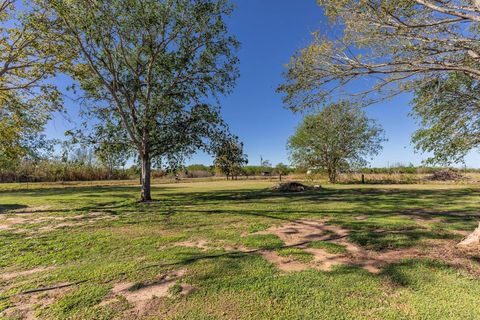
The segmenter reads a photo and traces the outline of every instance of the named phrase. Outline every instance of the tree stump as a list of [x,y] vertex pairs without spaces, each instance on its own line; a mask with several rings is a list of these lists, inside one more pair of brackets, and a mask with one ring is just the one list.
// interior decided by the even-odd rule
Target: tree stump
[[465,247],[480,246],[480,223],[479,226],[469,235],[462,241],[456,246],[462,247]]

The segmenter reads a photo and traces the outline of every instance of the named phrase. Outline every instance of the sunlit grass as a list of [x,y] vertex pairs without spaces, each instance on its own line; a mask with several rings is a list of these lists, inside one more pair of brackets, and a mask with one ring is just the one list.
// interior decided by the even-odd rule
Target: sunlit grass
[[[123,181],[119,185],[83,184],[30,184],[28,190],[13,191],[10,185],[0,185],[0,225],[6,225],[15,219],[25,219],[0,230],[0,270],[2,274],[41,268],[39,272],[0,281],[0,296],[6,297],[26,290],[82,280],[87,282],[69,288],[49,306],[39,303],[34,307],[40,319],[95,319],[128,318],[130,305],[119,297],[114,303],[106,305],[99,303],[109,296],[113,284],[121,282],[147,283],[169,270],[188,269],[185,281],[196,289],[187,296],[176,294],[156,300],[152,317],[168,319],[480,319],[480,305],[475,297],[480,296],[480,281],[464,272],[431,260],[411,260],[387,266],[380,274],[372,274],[356,266],[340,266],[329,272],[310,270],[285,274],[257,253],[224,248],[245,248],[249,251],[274,250],[278,255],[302,262],[311,262],[312,256],[303,249],[286,247],[280,237],[267,233],[270,227],[286,224],[296,219],[327,219],[329,224],[351,230],[349,240],[367,249],[378,251],[421,246],[425,240],[457,240],[460,236],[455,231],[471,231],[480,221],[479,187],[472,185],[326,185],[323,189],[294,194],[274,193],[269,188],[275,183],[266,181],[218,181],[154,185],[153,192],[155,202],[144,204],[137,202],[139,187]],[[314,241],[308,246],[337,254],[345,254],[345,247],[328,242]],[[18,306],[18,297],[0,299],[0,310]],[[201,241],[207,244],[205,248],[183,245]],[[419,223],[416,218],[422,218],[426,223]]]

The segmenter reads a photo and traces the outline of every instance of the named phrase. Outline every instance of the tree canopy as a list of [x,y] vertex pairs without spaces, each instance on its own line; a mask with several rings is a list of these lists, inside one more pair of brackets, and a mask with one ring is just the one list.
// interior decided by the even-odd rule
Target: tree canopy
[[434,153],[428,160],[432,164],[448,165],[462,162],[467,153],[473,149],[480,147],[480,82],[465,74],[456,72],[448,74],[444,77],[435,78],[416,89],[412,113],[419,121],[420,129],[415,132],[413,139],[418,149]]
[[382,149],[381,143],[385,140],[383,136],[383,129],[373,120],[369,119],[365,112],[359,108],[347,102],[340,102],[326,107],[318,113],[307,115],[297,129],[294,135],[289,139],[288,146],[293,164],[308,169],[319,169],[327,171],[330,182],[335,183],[339,171],[367,165],[367,157],[375,155]]
[[64,45],[70,50],[79,54],[70,61],[68,71],[80,84],[90,101],[95,101],[92,107],[107,108],[120,119],[130,144],[134,147],[142,163],[142,200],[150,201],[150,170],[152,161],[172,161],[202,148],[208,149],[208,141],[227,134],[227,129],[219,114],[217,106],[211,104],[219,94],[226,94],[232,89],[238,74],[235,52],[238,46],[237,40],[229,34],[223,18],[232,12],[232,6],[225,0],[116,0],[80,1],[57,0],[36,0],[37,5],[50,13],[49,21],[57,26]]
[[[479,28],[480,18],[479,1],[449,0],[445,1],[421,0],[317,0],[335,27],[329,34],[336,35],[330,38],[327,32],[316,32],[311,44],[293,57],[285,74],[286,82],[279,89],[285,96],[285,104],[294,110],[309,108],[346,95],[365,98],[363,102],[370,103],[416,87],[434,77],[451,72],[459,72],[480,80],[480,39]],[[356,81],[362,81],[362,89],[353,93],[349,84]]]
[[407,91],[415,92],[413,115],[418,118],[421,128],[412,136],[418,150],[435,153],[429,162],[449,164],[461,161],[468,151],[478,146],[478,95],[475,91],[480,80],[480,2],[476,0],[450,0],[444,1],[420,0],[317,0],[334,27],[330,30],[321,30],[315,33],[311,44],[294,55],[285,74],[285,83],[278,88],[284,95],[285,105],[294,111],[307,109],[340,99],[352,99],[364,105],[371,104]]
[[60,63],[66,55],[54,35],[48,32],[53,25],[40,23],[45,17],[44,11],[34,9],[26,3],[21,10],[17,7],[19,1],[11,0],[0,0],[0,163],[3,167],[14,166],[26,155],[35,156],[46,146],[45,136],[41,134],[45,125],[51,116],[51,112],[60,110],[62,106],[62,99],[56,87],[47,81],[55,74]]

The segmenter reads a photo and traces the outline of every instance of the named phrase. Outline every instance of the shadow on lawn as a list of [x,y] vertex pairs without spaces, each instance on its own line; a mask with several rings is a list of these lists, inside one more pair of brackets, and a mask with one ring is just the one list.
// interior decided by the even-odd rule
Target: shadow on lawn
[[[351,230],[350,240],[366,248],[378,251],[412,247],[424,240],[460,240],[462,235],[451,230],[466,232],[474,229],[480,217],[478,207],[461,205],[479,193],[477,189],[424,190],[392,189],[386,190],[350,188],[346,189],[326,189],[301,193],[280,193],[267,190],[242,190],[201,193],[183,193],[176,196],[179,204],[184,204],[186,208],[179,208],[178,213],[185,213],[255,216],[262,218],[291,222],[306,218],[329,218],[329,223]],[[334,202],[347,202],[350,206],[346,209],[320,206],[316,209],[315,204]],[[289,205],[269,207],[272,201]],[[452,204],[463,208],[451,211]],[[222,208],[223,203],[228,203],[228,207]],[[303,208],[299,203],[309,205]]]
[[[265,189],[256,190],[248,189],[196,192],[190,192],[171,187],[152,187],[157,202],[145,204],[134,202],[132,198],[137,195],[138,188],[133,186],[83,186],[73,187],[41,189],[28,191],[27,196],[74,195],[80,199],[89,198],[88,203],[74,210],[86,212],[100,211],[112,214],[128,212],[157,214],[162,217],[174,214],[208,214],[253,216],[290,222],[306,217],[310,218],[329,217],[330,223],[344,227],[352,231],[351,239],[359,244],[378,250],[388,248],[393,244],[397,247],[408,247],[416,244],[423,239],[450,239],[455,236],[445,231],[450,223],[452,229],[467,230],[474,228],[476,220],[480,219],[479,207],[462,205],[479,194],[479,190],[470,188],[458,189],[407,189],[343,188],[339,189],[327,188],[299,193],[280,193]],[[416,224],[415,219],[439,224],[435,230]],[[348,202],[348,209],[334,206],[321,206],[321,204],[337,203]],[[99,203],[95,202],[95,198],[101,199],[104,197],[111,201]],[[452,204],[463,209],[451,211]],[[136,220],[132,219],[123,223],[134,224]],[[355,219],[360,215],[365,216],[362,220]],[[282,204],[279,206],[270,206],[275,204]]]
[[[342,213],[363,214],[385,214],[392,213],[406,215],[427,217],[433,215],[441,218],[450,217],[474,218],[479,216],[478,207],[470,207],[463,205],[468,197],[480,196],[480,190],[471,188],[457,189],[394,189],[362,188],[345,188],[337,189],[327,188],[299,193],[280,193],[265,189],[256,190],[248,189],[196,192],[186,192],[177,188],[161,186],[151,188],[155,202],[150,204],[150,207],[161,207],[165,205],[185,206],[227,204],[232,205],[253,204],[286,204],[295,206],[296,202],[311,205],[322,203],[345,202],[354,205],[354,209],[338,210]],[[134,200],[138,199],[140,188],[135,186],[66,186],[55,188],[48,188],[22,191],[22,196],[35,197],[64,196],[74,196],[79,199],[86,198],[92,200],[106,198],[112,198],[112,202],[116,202],[116,199]],[[462,205],[463,209],[454,212],[445,210],[441,208],[455,204]],[[282,209],[279,213],[293,213],[294,209]],[[335,213],[335,209],[322,209],[322,212]],[[2,194],[14,194],[21,191],[6,191]],[[203,212],[212,213],[223,211],[214,209]],[[96,205],[92,203],[92,210]]]
[[[436,271],[447,270],[451,268],[459,268],[458,264],[452,264],[448,261],[438,260],[426,256],[420,257],[401,259],[395,262],[388,262],[382,265],[380,273],[372,273],[362,268],[361,262],[342,264],[327,272],[334,276],[340,274],[350,274],[353,272],[369,273],[372,277],[379,277],[388,279],[393,285],[405,287],[412,287],[419,281],[435,281],[435,277],[430,276]],[[240,260],[247,259],[266,250],[264,249],[255,249],[247,251],[239,251],[209,254],[206,253],[189,255],[178,261],[169,263],[147,265],[137,270],[143,270],[155,268],[187,267],[198,262],[223,259],[225,263],[229,264],[237,270]],[[470,261],[478,264],[479,257],[475,256],[469,256],[465,261]],[[283,246],[279,248],[294,248],[299,245],[292,245],[290,246]],[[208,277],[215,277],[219,275],[215,273]],[[425,271],[415,272],[415,270],[423,270]],[[471,273],[477,275],[479,273]]]
[[[320,203],[346,202],[353,205],[353,209],[338,210],[332,209],[322,209],[318,213],[334,214],[339,213],[345,214],[406,215],[414,217],[423,217],[452,218],[471,219],[479,217],[478,207],[464,205],[468,197],[480,195],[480,190],[467,188],[463,189],[436,190],[394,189],[345,188],[343,189],[324,189],[300,193],[280,193],[267,190],[238,190],[213,192],[181,193],[174,196],[179,205],[218,204],[223,202],[231,204],[289,204],[304,203],[308,205],[313,205]],[[288,209],[268,210],[264,212],[287,213],[304,213],[300,210]],[[448,206],[459,204],[463,209],[454,211],[448,210]],[[214,209],[205,212],[212,213],[223,211]]]
[[299,193],[281,193],[268,190],[236,190],[208,192],[184,193],[179,194],[186,199],[190,199],[195,202],[209,202],[230,201],[251,202],[267,200],[272,203],[284,202],[285,199],[291,202],[306,202],[310,203],[330,201],[341,201],[352,202],[367,205],[380,203],[384,206],[408,206],[425,204],[436,205],[447,205],[457,202],[461,202],[463,197],[476,195],[480,195],[480,190],[467,188],[463,189],[396,189],[350,188],[335,189],[325,188],[319,190],[315,190]]
[[410,274],[410,271],[420,268],[426,268],[430,274],[421,277],[422,282],[429,280],[434,281],[436,277],[432,277],[432,271],[439,270],[444,270],[448,268],[448,265],[443,262],[435,260],[429,259],[409,259],[407,260],[386,265],[382,271],[381,275],[388,278],[394,285],[404,287],[411,287],[418,283],[420,279],[415,279],[414,275]]
[[0,204],[0,214],[4,214],[8,212],[9,211],[13,210],[24,209],[28,207],[26,205],[14,204]]
[[[0,194],[15,194],[20,193],[24,196],[37,197],[60,196],[65,196],[72,195],[84,197],[100,197],[105,196],[106,193],[113,197],[132,196],[136,192],[140,192],[140,187],[130,186],[98,186],[94,185],[90,186],[67,186],[69,185],[62,186],[48,188],[28,189],[19,189],[0,192]],[[119,193],[124,192],[126,193]]]

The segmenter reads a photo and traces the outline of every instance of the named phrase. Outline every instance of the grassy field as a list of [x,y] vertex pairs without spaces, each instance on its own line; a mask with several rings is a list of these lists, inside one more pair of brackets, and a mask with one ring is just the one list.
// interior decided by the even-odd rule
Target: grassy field
[[146,204],[136,202],[139,190],[127,181],[117,185],[85,184],[30,184],[27,190],[18,185],[0,185],[0,318],[11,319],[344,319],[480,319],[480,253],[457,250],[454,245],[474,229],[480,219],[479,184],[359,185],[328,185],[321,189],[292,194],[269,191],[274,182],[250,181],[208,182],[155,185],[153,191],[155,202]]

